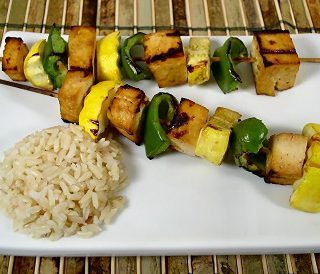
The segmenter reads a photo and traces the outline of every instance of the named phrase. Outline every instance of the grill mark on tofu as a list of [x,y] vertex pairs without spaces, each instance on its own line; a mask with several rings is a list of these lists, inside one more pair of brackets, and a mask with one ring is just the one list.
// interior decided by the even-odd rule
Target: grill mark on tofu
[[170,126],[170,131],[172,130],[180,127],[187,123],[188,123],[188,122],[191,118],[189,116],[186,112],[182,112],[177,115],[173,121]]
[[146,63],[149,64],[158,61],[164,61],[170,58],[174,58],[183,57],[184,55],[182,44],[182,43],[180,40],[178,43],[178,47],[172,48],[171,48],[166,52],[165,52],[155,55],[151,57],[151,56],[146,59]]
[[186,130],[182,130],[184,131],[176,132],[172,132],[170,133],[172,136],[173,137],[176,139],[180,139],[181,138],[189,132]]
[[170,37],[171,36],[179,36],[180,38],[180,32],[178,30],[175,30],[171,31],[166,32],[166,34],[165,35]]
[[5,42],[7,43],[12,40],[12,41],[16,41],[20,43],[24,43],[23,42],[22,38],[18,37],[6,37]]
[[70,66],[70,70],[77,71],[84,71],[86,74],[87,76],[88,74],[93,72],[93,67],[89,68],[85,68],[85,69],[81,67],[74,66]]
[[[141,108],[141,104],[145,101],[146,96],[144,92],[140,89],[138,88],[134,88],[131,86],[127,84],[119,88],[127,91],[132,90],[134,89],[136,93],[137,92],[138,92],[135,97],[131,98],[128,98],[122,94],[120,97],[123,96],[123,100],[124,99],[130,103],[132,105],[136,105],[135,109],[134,110],[134,114],[135,114],[139,113]],[[138,101],[138,103],[135,102]],[[117,98],[117,95],[116,96]]]
[[273,50],[263,47],[262,38],[265,35],[273,35],[275,39],[274,40],[272,39],[268,41],[270,45],[274,45],[277,44],[276,37],[278,35],[290,35],[289,31],[287,30],[266,30],[268,31],[254,32],[254,35],[257,39],[258,45],[259,43],[260,53],[263,54],[294,54],[297,52],[296,51],[293,45],[293,47],[289,49],[285,49]]

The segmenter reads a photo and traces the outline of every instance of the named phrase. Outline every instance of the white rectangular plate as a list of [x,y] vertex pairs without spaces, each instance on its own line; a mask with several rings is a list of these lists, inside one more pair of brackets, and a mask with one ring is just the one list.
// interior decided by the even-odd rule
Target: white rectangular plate
[[[215,254],[297,252],[307,252],[320,251],[320,215],[301,212],[290,208],[289,199],[293,187],[267,184],[260,178],[233,165],[224,163],[220,166],[215,166],[199,158],[186,156],[180,153],[170,153],[151,161],[146,158],[143,145],[137,146],[122,138],[125,161],[129,175],[129,184],[123,194],[128,198],[128,205],[115,220],[101,234],[89,239],[83,239],[76,236],[62,239],[54,242],[44,239],[36,240],[27,235],[13,232],[11,220],[0,211],[0,254],[29,255],[92,255],[132,255]],[[244,82],[238,91],[224,95],[212,79],[207,85],[190,87],[186,85],[162,90],[174,94],[178,99],[185,97],[208,107],[211,114],[219,106],[224,106],[242,113],[243,118],[256,117],[262,120],[270,130],[270,134],[277,132],[300,132],[307,122],[320,122],[319,104],[320,100],[320,64],[310,64],[302,63],[295,88],[279,93],[276,97],[258,96],[255,91],[250,64],[241,64],[238,69]],[[62,123],[57,99],[0,85],[0,149],[1,153],[32,132]],[[302,57],[320,57],[320,36],[313,34],[293,35],[298,54]],[[128,83],[144,90],[150,98],[160,90],[154,81],[143,81],[135,83]],[[9,32],[5,35],[21,37],[30,46],[39,39],[44,38],[43,34]],[[221,45],[228,37],[212,37],[213,48]],[[240,37],[248,47],[252,37]],[[1,79],[7,79],[6,75],[1,72]],[[188,38],[183,39],[187,44]]]

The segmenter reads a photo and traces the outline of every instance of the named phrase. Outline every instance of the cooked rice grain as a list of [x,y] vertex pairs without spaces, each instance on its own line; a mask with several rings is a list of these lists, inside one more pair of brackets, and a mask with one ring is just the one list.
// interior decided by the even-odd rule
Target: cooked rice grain
[[96,144],[79,126],[72,124],[68,127],[58,126],[41,131],[28,136],[5,153],[4,161],[0,165],[0,206],[13,220],[15,230],[31,234],[35,238],[47,237],[52,240],[56,240],[62,237],[77,234],[83,237],[90,237],[100,232],[105,224],[110,223],[111,219],[125,205],[125,199],[117,193],[125,186],[125,173],[121,161],[121,151],[119,145],[113,140],[100,139]]

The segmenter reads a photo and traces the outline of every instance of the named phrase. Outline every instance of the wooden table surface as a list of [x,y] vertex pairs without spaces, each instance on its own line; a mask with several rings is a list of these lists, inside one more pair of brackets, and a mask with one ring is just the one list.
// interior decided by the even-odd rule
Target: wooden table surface
[[[281,28],[288,29],[291,33],[320,32],[320,0],[150,0],[0,0],[0,39],[7,30],[20,30],[36,32],[47,32],[50,26],[54,23],[62,27],[62,32],[68,34],[71,25],[96,25],[98,34],[103,35],[119,29],[123,35],[130,35],[137,31],[150,32],[160,29],[175,28],[179,29],[183,35],[250,35],[252,30]],[[237,255],[184,256],[164,257],[87,257],[71,258],[55,257],[51,258],[43,257],[19,257],[0,255],[0,274],[11,273],[66,273],[70,274],[81,273],[160,273],[203,273],[207,274],[214,273],[318,273],[320,269],[320,254],[308,254],[254,255],[241,256]]]

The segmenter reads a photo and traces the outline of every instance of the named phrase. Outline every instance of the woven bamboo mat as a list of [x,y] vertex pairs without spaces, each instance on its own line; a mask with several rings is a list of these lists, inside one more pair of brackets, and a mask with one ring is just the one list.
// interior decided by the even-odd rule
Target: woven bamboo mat
[[[19,30],[37,32],[47,32],[50,26],[54,23],[62,27],[62,32],[68,34],[71,25],[96,25],[98,34],[104,35],[114,30],[120,30],[123,35],[129,35],[137,31],[150,32],[160,29],[175,28],[179,29],[183,35],[248,35],[254,30],[258,29],[287,28],[291,33],[312,32],[320,32],[320,0],[171,0],[44,0],[0,0],[0,39],[7,30]],[[66,273],[70,274],[81,273],[119,273],[123,274],[142,273],[146,274],[151,273],[159,274],[166,273],[209,273],[318,273],[320,269],[320,254],[310,254],[252,255],[243,256],[235,255],[224,256],[220,255],[202,256],[148,257],[91,257],[71,258],[55,257],[51,258],[41,257],[17,257],[0,255],[0,274],[11,273]]]

